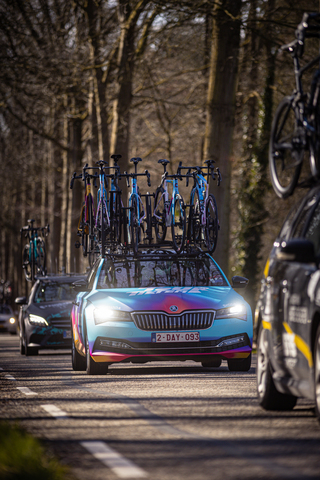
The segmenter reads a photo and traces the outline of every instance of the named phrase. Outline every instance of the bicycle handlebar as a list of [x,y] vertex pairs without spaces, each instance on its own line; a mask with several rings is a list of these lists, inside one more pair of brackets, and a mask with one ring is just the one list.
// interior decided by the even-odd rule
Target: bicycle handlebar
[[[296,39],[291,42],[280,47],[279,50],[287,50],[291,53],[293,57],[297,57],[302,58],[304,51],[304,43],[306,38],[320,38],[320,13],[309,13],[305,12],[303,15],[302,20],[298,25],[296,29],[295,34]],[[319,24],[313,25],[308,22],[313,20]]]

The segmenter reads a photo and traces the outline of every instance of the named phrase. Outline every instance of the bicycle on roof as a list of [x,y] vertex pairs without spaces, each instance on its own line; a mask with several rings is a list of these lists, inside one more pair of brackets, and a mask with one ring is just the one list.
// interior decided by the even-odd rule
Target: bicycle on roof
[[22,227],[20,231],[21,235],[28,239],[28,243],[24,246],[23,253],[23,268],[26,280],[33,282],[36,278],[37,275],[46,275],[46,251],[44,239],[39,234],[40,230],[43,236],[47,236],[50,231],[49,224],[44,227],[34,227],[35,219],[29,219],[27,226]]
[[[167,228],[171,228],[172,241],[174,249],[178,253],[180,253],[184,247],[186,231],[186,222],[185,207],[183,199],[179,192],[178,183],[178,179],[182,179],[181,173],[170,175],[167,171],[167,166],[170,162],[164,158],[157,161],[163,166],[164,170],[160,184],[157,188],[155,194],[153,220],[157,242],[162,243],[166,240]],[[169,193],[169,187],[171,190],[171,196]]]
[[207,172],[203,173],[203,167],[198,166],[190,167],[183,167],[180,162],[178,169],[178,173],[183,169],[187,169],[186,179],[186,184],[188,187],[189,178],[193,178],[194,183],[190,195],[189,213],[188,222],[187,243],[188,247],[192,243],[200,246],[205,245],[209,253],[213,253],[217,244],[219,226],[217,206],[215,198],[213,194],[209,193],[209,187],[210,177],[220,185],[221,181],[221,174],[219,168],[214,166],[215,160],[206,160]]
[[138,163],[143,160],[139,157],[134,157],[129,160],[134,164],[135,171],[131,173],[123,172],[125,173],[120,175],[126,177],[127,181],[128,189],[130,186],[130,177],[131,179],[131,190],[128,202],[128,239],[131,246],[135,254],[138,252],[138,248],[141,240],[141,235],[142,223],[146,217],[144,206],[140,195],[139,190],[137,183],[137,176],[147,176],[147,180],[148,186],[151,186],[150,177],[148,170],[143,173],[137,173],[137,167]]
[[277,195],[281,198],[286,198],[292,194],[298,183],[303,163],[304,153],[308,152],[311,176],[298,184],[302,186],[309,186],[312,181],[319,179],[320,173],[320,68],[316,69],[313,75],[309,92],[305,93],[302,84],[302,76],[320,61],[320,55],[301,68],[299,59],[304,55],[305,38],[320,38],[320,13],[304,13],[302,20],[295,32],[296,39],[290,43],[281,47],[281,50],[288,50],[293,58],[296,87],[292,94],[283,98],[276,110],[272,125],[269,149],[269,163],[273,187]]
[[78,225],[77,235],[81,237],[81,243],[76,241],[76,248],[82,247],[83,255],[86,257],[89,253],[89,264],[92,265],[94,260],[95,240],[94,228],[95,224],[95,214],[94,201],[91,189],[91,180],[94,179],[94,183],[97,176],[89,173],[88,170],[95,170],[97,167],[88,167],[88,163],[84,165],[82,174],[78,175],[74,172],[71,179],[70,188],[73,189],[75,179],[81,179],[84,181],[85,191],[84,201],[81,210]]

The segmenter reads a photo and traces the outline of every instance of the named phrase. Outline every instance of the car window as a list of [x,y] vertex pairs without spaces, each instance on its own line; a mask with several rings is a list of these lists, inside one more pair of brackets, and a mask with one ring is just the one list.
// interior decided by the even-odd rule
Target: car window
[[106,259],[100,273],[97,288],[140,288],[174,286],[226,286],[227,283],[219,268],[209,257],[199,259],[178,257],[180,259],[160,258],[144,260],[140,259],[118,260]]
[[304,229],[306,225],[309,218],[309,215],[311,211],[314,207],[316,203],[317,199],[317,195],[315,194],[307,200],[300,212],[296,223],[294,227],[292,238],[299,238],[303,236]]
[[35,293],[34,300],[35,303],[41,303],[57,301],[69,301],[74,299],[76,294],[74,289],[71,283],[64,283],[51,281],[49,282],[41,282],[38,287]]
[[317,257],[320,253],[320,203],[319,203],[314,211],[306,232],[305,237],[307,239],[308,239],[313,242],[315,250]]
[[9,316],[12,312],[12,311],[11,307],[10,307],[6,305],[0,305],[0,314],[9,314]]

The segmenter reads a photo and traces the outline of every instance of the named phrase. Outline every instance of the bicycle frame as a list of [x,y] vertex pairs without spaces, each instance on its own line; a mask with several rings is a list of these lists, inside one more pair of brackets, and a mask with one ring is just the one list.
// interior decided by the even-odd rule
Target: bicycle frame
[[[160,197],[158,202],[154,209],[153,215],[156,219],[161,220],[159,216],[157,216],[155,212],[156,212],[159,205],[163,197],[164,198],[164,202],[166,218],[166,227],[170,227],[175,218],[174,213],[174,201],[175,197],[179,194],[178,181],[178,177],[176,178],[169,179],[167,174],[165,173],[162,179],[161,186],[164,190]],[[172,184],[172,192],[170,200],[169,195],[168,184]]]
[[190,204],[193,205],[195,192],[197,192],[199,200],[200,213],[201,213],[200,225],[203,226],[206,224],[206,211],[205,207],[207,199],[208,199],[209,191],[209,183],[205,178],[203,175],[198,172],[197,171],[197,175],[193,178],[195,178],[195,183],[194,188],[193,188],[191,193]]
[[[137,215],[138,225],[141,226],[141,224],[145,217],[145,211],[143,203],[140,196],[138,192],[137,179],[135,176],[132,176],[131,183],[131,192],[129,198],[128,205],[129,203],[129,228],[131,225],[132,219],[132,215],[130,214],[132,206],[133,200],[135,198],[139,207],[137,211]],[[142,210],[142,216],[140,216],[141,208]]]

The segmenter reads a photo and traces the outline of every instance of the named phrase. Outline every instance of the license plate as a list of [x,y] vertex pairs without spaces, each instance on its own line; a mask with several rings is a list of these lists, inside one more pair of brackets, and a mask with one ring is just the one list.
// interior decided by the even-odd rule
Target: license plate
[[151,336],[151,340],[153,343],[157,343],[164,342],[162,343],[191,342],[195,342],[200,340],[200,337],[199,332],[183,332],[175,333],[177,332],[164,333],[160,332],[158,333],[152,333]]
[[71,331],[64,331],[63,334],[63,338],[71,338]]

